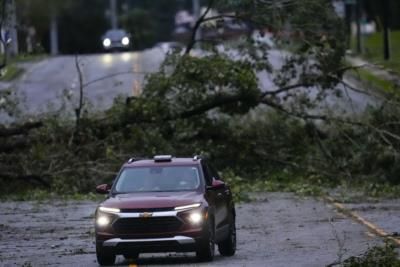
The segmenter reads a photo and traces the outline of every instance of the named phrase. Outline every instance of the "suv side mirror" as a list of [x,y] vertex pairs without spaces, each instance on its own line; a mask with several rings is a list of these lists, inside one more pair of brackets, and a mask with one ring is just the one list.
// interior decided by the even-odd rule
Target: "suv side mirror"
[[96,192],[100,194],[107,194],[109,193],[111,189],[111,185],[107,184],[100,184],[102,185],[98,185],[96,188]]
[[219,180],[217,180],[213,179],[212,184],[212,185],[207,187],[207,189],[215,190],[224,188],[225,187],[225,183],[223,181]]

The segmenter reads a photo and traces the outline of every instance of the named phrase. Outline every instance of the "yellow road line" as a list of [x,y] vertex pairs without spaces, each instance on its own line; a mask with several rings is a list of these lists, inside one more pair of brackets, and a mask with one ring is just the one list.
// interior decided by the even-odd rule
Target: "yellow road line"
[[137,267],[137,265],[135,264],[129,264],[129,267]]
[[337,210],[351,218],[359,223],[364,225],[373,233],[377,235],[392,241],[399,246],[400,246],[400,239],[398,239],[392,236],[376,225],[368,221],[359,215],[355,212],[351,211],[348,209],[342,204],[338,202],[333,198],[325,195],[324,199],[334,205]]

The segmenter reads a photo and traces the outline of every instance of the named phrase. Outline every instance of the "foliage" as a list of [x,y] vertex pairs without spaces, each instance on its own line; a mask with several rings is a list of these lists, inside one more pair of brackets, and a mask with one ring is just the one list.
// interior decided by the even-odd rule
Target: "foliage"
[[136,49],[143,49],[154,45],[156,37],[155,35],[156,29],[156,24],[151,13],[143,9],[134,9],[121,16],[120,21],[121,26],[126,30],[132,35],[133,45]]
[[346,267],[400,267],[400,261],[398,253],[394,245],[386,242],[385,246],[381,247],[377,246],[370,249],[365,253],[361,256],[357,257],[350,257],[349,259],[345,260],[343,266]]

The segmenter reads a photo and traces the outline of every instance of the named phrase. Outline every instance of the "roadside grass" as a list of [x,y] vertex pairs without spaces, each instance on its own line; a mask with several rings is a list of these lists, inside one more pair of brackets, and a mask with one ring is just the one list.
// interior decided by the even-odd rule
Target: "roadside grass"
[[[15,57],[9,58],[8,62],[11,64],[14,63],[33,62],[41,60],[46,58],[49,56],[46,54],[31,54],[21,53]],[[2,62],[4,56],[2,55],[0,55],[0,62]]]
[[8,82],[13,80],[17,78],[23,73],[23,69],[18,67],[14,64],[9,64],[11,65],[7,65],[4,69],[1,70],[0,77],[0,81]]
[[399,92],[396,88],[395,84],[392,82],[375,75],[366,69],[362,68],[359,68],[359,69],[352,71],[351,75],[359,80],[363,82],[370,87],[385,92],[383,93],[395,94],[399,94]]
[[[7,66],[0,71],[0,81],[7,82],[9,82],[17,78],[24,72],[23,68],[18,67],[18,63],[33,62],[39,61],[46,58],[48,56],[45,54],[19,54],[19,55],[13,58],[9,59]],[[0,54],[0,62],[2,62],[4,56]]]
[[[383,59],[383,33],[379,32],[363,37],[364,51],[362,55],[365,59],[371,62],[382,65],[387,68],[391,69],[400,75],[400,31],[392,31],[390,34],[390,41],[391,59],[387,61]],[[352,38],[352,47],[354,48],[356,43],[354,38]]]

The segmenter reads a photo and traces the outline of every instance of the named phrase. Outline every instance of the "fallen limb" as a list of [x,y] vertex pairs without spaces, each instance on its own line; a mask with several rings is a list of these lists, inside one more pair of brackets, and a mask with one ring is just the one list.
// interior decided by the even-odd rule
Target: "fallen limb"
[[29,132],[30,130],[42,127],[43,126],[43,122],[39,122],[28,122],[24,124],[13,127],[8,127],[10,128],[4,127],[0,127],[0,137],[9,137],[11,136],[25,134]]

